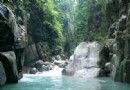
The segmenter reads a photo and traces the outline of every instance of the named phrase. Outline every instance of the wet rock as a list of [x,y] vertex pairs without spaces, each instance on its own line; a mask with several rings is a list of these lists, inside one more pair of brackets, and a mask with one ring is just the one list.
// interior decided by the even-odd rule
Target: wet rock
[[7,83],[17,83],[18,81],[18,74],[16,61],[16,57],[14,52],[12,51],[8,52],[4,52],[0,53],[0,60],[2,63],[4,67],[7,79]]
[[109,76],[110,78],[111,70],[111,63],[109,62],[105,64],[105,70],[104,68],[105,74],[105,76]]
[[36,67],[39,72],[48,71],[53,69],[54,67],[54,65],[52,63],[48,62],[44,62],[41,60],[37,60],[39,61],[36,61],[34,66]]
[[52,59],[54,61],[58,61],[62,60],[61,56],[59,55],[55,55],[57,56],[53,56]]
[[35,67],[38,68],[42,68],[42,67],[44,64],[45,63],[41,60],[39,60],[35,62]]
[[54,57],[56,58],[54,59],[58,60],[62,60],[60,55],[58,55]]
[[42,65],[42,67],[40,71],[41,72],[45,71],[49,71],[50,69],[49,65],[45,66],[46,65]]
[[41,72],[46,71],[53,70],[54,69],[54,65],[50,63],[51,64],[45,65],[46,64],[42,65],[41,71],[40,69]]
[[49,62],[44,62],[45,67],[46,66],[52,64]]
[[54,63],[47,62],[43,62],[45,63],[43,64],[49,68],[49,70],[53,70],[54,68]]
[[54,65],[52,64],[50,64],[49,66],[48,64],[49,70],[53,70],[54,69]]
[[37,70],[36,68],[32,68],[30,71],[30,74],[36,74]]
[[5,84],[7,79],[6,76],[5,70],[2,63],[1,62],[0,60],[0,86],[4,85]]
[[55,60],[54,63],[56,65],[60,67],[61,68],[65,68],[68,64],[68,62],[66,61],[61,60],[59,61]]

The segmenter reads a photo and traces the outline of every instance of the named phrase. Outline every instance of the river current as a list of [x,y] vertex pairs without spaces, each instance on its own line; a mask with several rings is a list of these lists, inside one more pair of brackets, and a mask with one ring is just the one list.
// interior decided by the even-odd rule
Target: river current
[[46,72],[39,74],[32,75],[30,74],[24,74],[24,76],[20,81],[19,79],[19,83],[15,84],[9,84],[2,87],[0,87],[0,90],[130,90],[130,84],[124,84],[116,82],[115,83],[112,79],[104,77],[105,78],[82,78],[78,77],[80,78],[75,77],[63,76],[61,74],[61,70],[63,69],[54,69],[54,70],[47,72]]

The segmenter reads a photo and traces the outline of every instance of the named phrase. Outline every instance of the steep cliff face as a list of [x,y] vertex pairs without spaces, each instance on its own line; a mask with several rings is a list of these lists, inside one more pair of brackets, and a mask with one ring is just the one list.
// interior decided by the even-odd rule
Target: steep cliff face
[[62,33],[62,29],[61,25],[57,19],[58,16],[57,11],[54,10],[54,8],[53,1],[37,0],[27,0],[29,1],[25,1],[25,7],[28,13],[29,18],[28,19],[27,25],[28,39],[28,45],[26,49],[25,61],[25,65],[28,66],[29,66],[39,59],[43,61],[52,61],[51,56],[54,56],[62,53],[62,37],[63,39]]
[[[4,85],[6,83],[17,83],[18,81],[18,79],[22,78],[22,70],[24,59],[24,50],[27,44],[27,36],[26,29],[24,21],[20,15],[14,15],[14,13],[10,7],[6,6],[5,5],[1,3],[0,6],[0,55],[1,69],[0,76],[1,78],[0,85]],[[24,15],[23,16],[24,18]]]
[[130,1],[128,0],[123,0],[117,1],[119,0],[115,1],[116,2],[118,7],[119,7],[118,9],[117,16],[118,14],[118,19],[112,24],[109,30],[110,32],[110,38],[112,38],[107,41],[107,44],[111,52],[110,54],[111,56],[111,65],[112,75],[111,73],[112,78],[116,81],[127,83],[130,83],[130,77],[129,79],[130,73],[130,57],[129,53],[130,55],[130,48],[129,50],[130,43],[130,39],[129,41],[130,37],[129,33],[130,31]]
[[[75,18],[75,26],[74,24],[75,29],[75,33],[77,33],[77,35],[75,35],[76,40],[78,40],[75,42],[88,41],[95,41],[95,40],[99,42],[103,45],[105,45],[105,42],[108,47],[110,52],[108,55],[108,59],[110,58],[111,62],[111,70],[112,70],[111,74],[112,78],[116,81],[127,83],[130,83],[129,77],[128,77],[130,73],[129,68],[129,56],[130,52],[129,47],[130,40],[129,40],[130,14],[130,1],[128,0],[85,0],[77,0],[78,4],[77,5],[77,9],[81,9],[79,11],[77,10]],[[110,57],[109,56],[110,53]]]
[[63,39],[62,33],[62,29],[61,25],[57,19],[58,15],[58,14],[54,9],[53,3],[52,1],[36,0],[0,0],[1,4],[0,5],[0,52],[0,69],[2,69],[0,73],[0,77],[1,81],[0,80],[0,85],[2,85],[6,83],[14,83],[18,82],[18,79],[22,78],[22,71],[23,65],[28,66],[33,66],[36,61],[40,59],[40,60],[45,61],[52,61],[51,55],[52,56],[54,56],[62,53],[62,37]]

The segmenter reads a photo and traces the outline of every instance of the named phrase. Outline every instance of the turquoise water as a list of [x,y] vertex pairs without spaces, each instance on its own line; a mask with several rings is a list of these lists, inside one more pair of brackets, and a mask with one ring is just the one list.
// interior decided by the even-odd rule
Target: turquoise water
[[109,78],[78,78],[74,77],[60,76],[50,76],[34,75],[24,75],[24,78],[20,80],[18,84],[10,84],[3,87],[0,87],[0,90],[130,90],[130,84],[125,84],[114,82]]

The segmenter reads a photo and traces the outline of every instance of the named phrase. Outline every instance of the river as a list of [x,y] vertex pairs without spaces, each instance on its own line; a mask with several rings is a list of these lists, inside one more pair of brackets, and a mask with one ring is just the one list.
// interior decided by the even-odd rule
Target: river
[[30,74],[24,74],[24,76],[21,80],[20,79],[18,84],[9,84],[2,87],[0,87],[0,90],[130,90],[130,85],[128,84],[124,84],[116,82],[115,83],[112,79],[104,77],[105,78],[79,78],[75,77],[63,76],[61,74],[61,70],[63,69],[58,69],[58,68],[51,71],[47,72],[46,72],[39,74],[32,75]]

